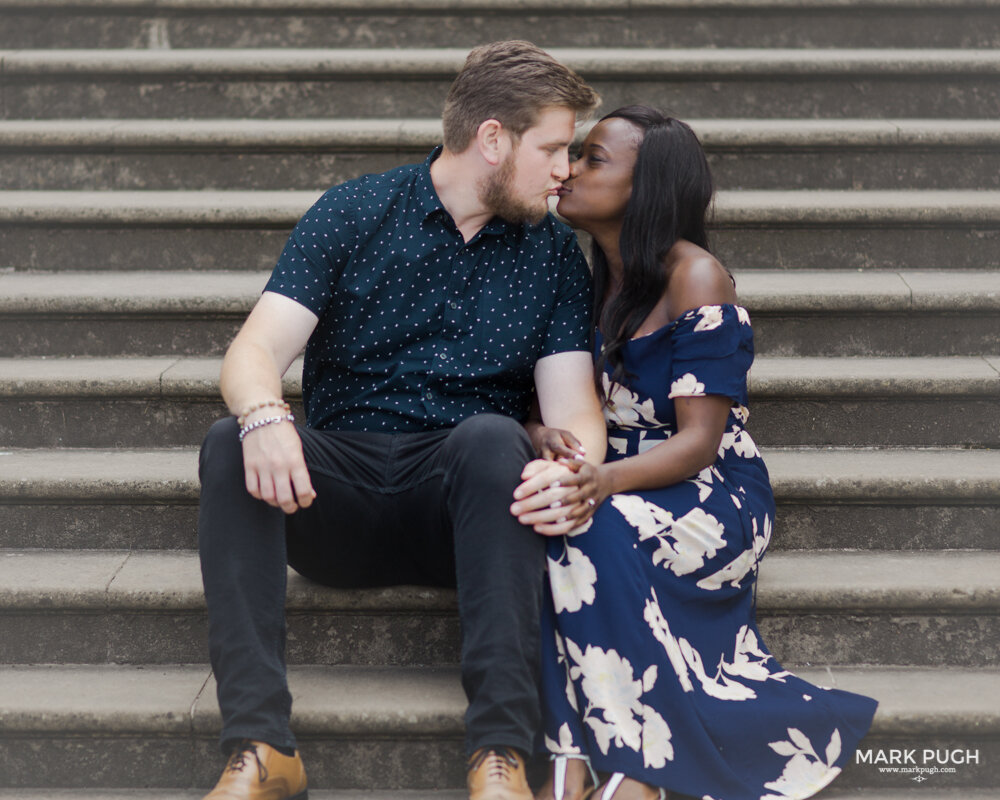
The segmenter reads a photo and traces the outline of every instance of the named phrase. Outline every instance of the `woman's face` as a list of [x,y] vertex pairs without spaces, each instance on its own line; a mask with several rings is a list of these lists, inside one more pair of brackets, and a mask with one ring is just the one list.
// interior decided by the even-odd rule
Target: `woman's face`
[[641,130],[627,120],[620,118],[610,118],[595,125],[581,145],[579,156],[571,165],[569,178],[558,192],[557,210],[572,226],[590,231],[611,224],[619,224],[623,218],[626,206],[631,194],[633,170],[642,136]]

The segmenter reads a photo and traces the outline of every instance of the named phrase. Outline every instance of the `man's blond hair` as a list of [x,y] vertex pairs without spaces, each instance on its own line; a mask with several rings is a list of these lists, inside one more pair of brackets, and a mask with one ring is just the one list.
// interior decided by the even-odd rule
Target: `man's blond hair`
[[481,123],[488,119],[496,119],[517,139],[536,122],[541,112],[546,108],[557,107],[571,109],[581,118],[589,116],[600,102],[600,96],[574,72],[528,41],[511,40],[482,45],[470,52],[461,71],[451,86],[446,99],[442,118],[445,148],[455,153],[464,152],[475,135]]

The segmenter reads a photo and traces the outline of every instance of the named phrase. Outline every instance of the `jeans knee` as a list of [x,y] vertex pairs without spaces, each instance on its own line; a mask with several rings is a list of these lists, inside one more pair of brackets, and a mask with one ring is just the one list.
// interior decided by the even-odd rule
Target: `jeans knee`
[[520,475],[526,463],[535,457],[529,438],[521,425],[515,420],[501,415],[483,414],[466,419],[455,428],[449,437],[446,447],[449,452],[448,462],[451,466],[452,480],[464,483],[468,482],[485,487],[496,486],[503,487],[516,486],[520,481]]
[[454,430],[449,438],[449,444],[459,451],[480,457],[507,454],[523,463],[533,457],[530,441],[521,423],[512,418],[497,414],[479,414],[463,420]]
[[199,477],[203,486],[207,479],[225,475],[235,470],[242,476],[243,470],[242,447],[238,437],[239,427],[234,417],[228,417],[215,422],[210,428],[203,441],[199,457]]

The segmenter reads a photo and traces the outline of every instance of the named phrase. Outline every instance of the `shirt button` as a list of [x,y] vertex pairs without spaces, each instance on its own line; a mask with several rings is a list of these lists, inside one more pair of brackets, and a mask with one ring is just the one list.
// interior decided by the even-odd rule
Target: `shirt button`
[[427,391],[424,396],[426,400],[432,400],[434,395],[433,396],[433,392],[429,391]]
[[447,354],[443,352],[439,353],[439,358],[443,360],[446,360],[447,358]]
[[453,300],[449,302],[449,307],[454,310],[458,308],[458,303]]

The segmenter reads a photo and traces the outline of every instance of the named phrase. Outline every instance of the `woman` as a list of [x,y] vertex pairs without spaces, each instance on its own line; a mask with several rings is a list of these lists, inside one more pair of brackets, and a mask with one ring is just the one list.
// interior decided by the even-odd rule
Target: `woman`
[[588,766],[610,776],[593,794],[602,799],[665,798],[668,790],[709,800],[783,800],[813,796],[837,775],[869,727],[877,703],[867,697],[813,686],[781,669],[760,640],[755,622],[754,591],[758,563],[770,541],[775,504],[765,465],[744,426],[748,416],[746,376],[754,354],[749,314],[737,304],[732,275],[709,253],[704,220],[712,194],[711,176],[698,140],[688,126],[646,107],[625,107],[602,119],[587,137],[557,202],[559,214],[594,238],[597,367],[609,428],[608,459],[596,468],[575,457],[576,442],[569,433],[531,426],[537,448],[578,471],[564,503],[592,496],[599,505],[592,519],[566,536],[549,539],[548,560],[551,593],[543,629],[544,751],[553,755],[553,772],[538,800],[577,800],[593,780]]

